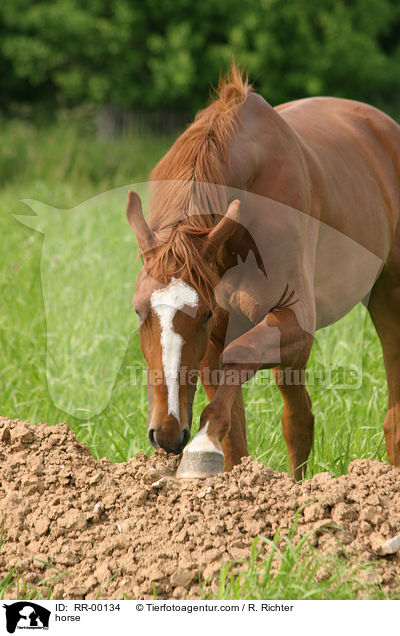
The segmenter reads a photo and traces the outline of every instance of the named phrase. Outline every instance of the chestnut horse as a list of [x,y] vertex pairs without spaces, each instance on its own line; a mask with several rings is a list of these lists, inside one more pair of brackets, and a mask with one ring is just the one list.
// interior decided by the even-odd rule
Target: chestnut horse
[[[400,466],[400,227],[400,126],[373,106],[341,98],[319,97],[297,100],[273,108],[255,92],[234,66],[218,87],[216,98],[201,112],[151,172],[150,211],[146,223],[138,194],[130,191],[127,209],[128,221],[135,232],[144,265],[137,278],[133,302],[140,319],[140,343],[148,368],[148,434],[151,444],[177,454],[184,450],[178,474],[184,477],[202,477],[233,468],[247,452],[246,424],[241,385],[259,369],[272,369],[284,402],[282,424],[293,476],[302,479],[313,438],[313,416],[305,382],[293,382],[285,371],[304,371],[316,330],[338,320],[362,300],[367,305],[382,344],[390,399],[384,425],[387,452],[391,463]],[[202,413],[199,431],[190,443],[191,411],[198,372],[210,401]],[[187,369],[193,373],[189,383]]]

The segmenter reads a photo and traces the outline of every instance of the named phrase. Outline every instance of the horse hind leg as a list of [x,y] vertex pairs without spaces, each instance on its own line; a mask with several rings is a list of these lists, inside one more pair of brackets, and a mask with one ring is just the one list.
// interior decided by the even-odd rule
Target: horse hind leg
[[388,407],[384,422],[384,432],[387,452],[390,463],[396,466],[400,466],[400,247],[396,246],[391,255],[382,273],[371,291],[368,307],[372,320],[376,328],[382,347],[388,387]]

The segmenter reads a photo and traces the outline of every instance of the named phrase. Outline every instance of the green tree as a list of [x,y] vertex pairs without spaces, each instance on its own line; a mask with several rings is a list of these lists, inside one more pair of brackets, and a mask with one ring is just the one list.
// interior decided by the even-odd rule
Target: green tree
[[2,106],[9,100],[22,101],[51,100],[55,103],[72,104],[88,101],[97,105],[188,110],[193,111],[203,105],[211,82],[216,83],[220,72],[228,68],[233,57],[247,68],[258,89],[273,104],[307,95],[328,94],[361,99],[396,112],[400,112],[400,6],[397,0],[258,0],[203,0],[197,4],[188,0],[88,0],[2,0],[0,7],[0,71],[2,75]]

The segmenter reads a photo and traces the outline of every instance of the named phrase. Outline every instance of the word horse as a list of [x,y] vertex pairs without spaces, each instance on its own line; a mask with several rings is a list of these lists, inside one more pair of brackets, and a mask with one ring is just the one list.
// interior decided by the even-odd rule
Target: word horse
[[[245,414],[241,385],[260,369],[272,369],[284,402],[282,422],[292,473],[298,480],[304,476],[306,463],[312,445],[314,417],[304,382],[294,382],[291,374],[305,371],[315,331],[336,321],[362,300],[368,307],[382,344],[389,391],[389,407],[383,424],[389,461],[400,466],[400,239],[399,218],[400,196],[400,127],[385,114],[373,107],[356,101],[326,97],[307,98],[271,108],[234,66],[220,83],[215,98],[177,140],[151,173],[150,211],[146,222],[138,194],[130,191],[127,209],[128,220],[135,233],[144,263],[137,279],[133,303],[140,320],[140,343],[148,365],[149,383],[148,437],[153,445],[177,454],[184,450],[178,473],[183,477],[202,477],[233,468],[247,452]],[[189,445],[193,401],[198,373],[210,401],[201,414],[199,431]]]

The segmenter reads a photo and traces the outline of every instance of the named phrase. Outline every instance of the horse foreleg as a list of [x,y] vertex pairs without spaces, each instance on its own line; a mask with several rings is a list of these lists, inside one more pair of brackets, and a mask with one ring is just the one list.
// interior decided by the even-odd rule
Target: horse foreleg
[[[225,458],[225,470],[230,471],[236,464],[240,463],[241,458],[248,455],[245,412],[241,387],[239,386],[236,391],[230,414],[230,426],[229,431],[226,435],[222,437],[222,447]],[[223,340],[212,341],[202,362],[200,373],[200,379],[210,401],[214,399],[220,383],[219,374],[221,370],[220,363],[220,357],[223,351],[224,345]]]
[[305,477],[306,471],[306,463],[312,447],[313,438],[314,418],[311,409],[311,400],[303,383],[302,370],[306,368],[305,367],[298,369],[286,369],[280,368],[273,371],[276,382],[284,401],[284,407],[282,417],[282,424],[283,432],[288,452],[290,465],[290,471],[294,478],[299,481]]
[[[245,413],[241,388],[238,387],[230,410],[228,430],[226,435],[215,434],[212,439],[204,436],[204,428],[208,423],[201,422],[199,432],[203,431],[199,436],[194,438],[194,444],[190,445],[189,452],[185,454],[178,471],[179,477],[207,476],[223,470],[224,466],[226,471],[232,470],[233,466],[239,463],[242,457],[248,455],[247,444]],[[214,399],[219,385],[220,371],[220,356],[223,350],[223,341],[213,341],[209,347],[200,369],[200,379],[210,401]]]
[[[223,354],[221,381],[210,404],[206,406],[201,416],[200,428],[199,432],[185,449],[179,474],[186,477],[206,477],[223,469],[225,459],[221,445],[228,437],[231,430],[232,418],[232,411],[240,386],[254,375],[258,369],[273,368],[278,366],[298,368],[300,359],[307,357],[311,348],[312,336],[304,331],[300,326],[293,310],[286,308],[282,308],[269,313],[259,324],[228,345]],[[231,468],[225,464],[226,469]]]

